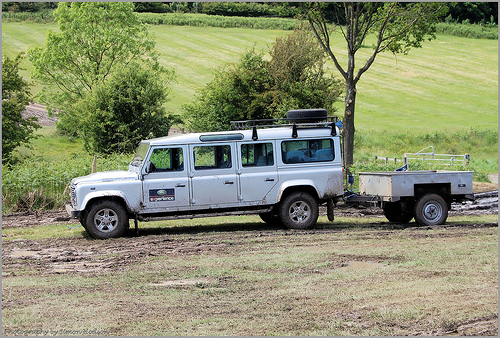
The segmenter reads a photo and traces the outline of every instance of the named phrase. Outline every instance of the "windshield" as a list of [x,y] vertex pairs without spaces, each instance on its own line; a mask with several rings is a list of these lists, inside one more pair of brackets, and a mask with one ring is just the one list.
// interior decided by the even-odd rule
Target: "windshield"
[[149,143],[143,142],[141,142],[136,151],[136,153],[133,159],[130,164],[130,166],[136,167],[140,167],[147,154],[147,152],[149,148]]

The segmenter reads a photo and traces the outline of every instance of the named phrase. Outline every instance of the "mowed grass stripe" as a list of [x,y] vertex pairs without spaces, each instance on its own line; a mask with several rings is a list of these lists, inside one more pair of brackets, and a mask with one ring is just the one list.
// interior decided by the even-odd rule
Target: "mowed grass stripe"
[[[412,129],[422,130],[447,128],[454,130],[465,127],[475,127],[496,128],[498,121],[497,64],[496,41],[474,40],[477,50],[484,42],[484,54],[474,53],[471,57],[467,57],[465,48],[470,46],[464,38],[446,37],[438,37],[438,40],[425,43],[423,49],[413,49],[408,56],[399,55],[395,57],[388,53],[379,55],[374,64],[362,78],[358,86],[357,115],[356,119],[358,131],[373,127],[373,119],[378,120],[377,128],[397,128],[410,122]],[[456,48],[450,49],[451,43],[442,43],[440,39],[451,40]]]
[[172,87],[172,101],[168,102],[169,109],[176,113],[181,114],[183,104],[192,102],[195,92],[203,87],[213,79],[213,75],[216,69],[228,63],[237,62],[245,51],[253,48],[267,52],[277,36],[285,34],[285,31],[261,30],[254,30],[235,28],[230,29],[207,27],[202,28],[183,26],[152,26],[151,31],[156,35],[157,47],[161,54],[161,61],[165,66],[175,69],[177,80]]

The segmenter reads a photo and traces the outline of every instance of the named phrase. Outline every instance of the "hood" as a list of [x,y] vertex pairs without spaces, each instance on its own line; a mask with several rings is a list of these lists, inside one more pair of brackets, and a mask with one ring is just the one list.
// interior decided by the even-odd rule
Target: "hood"
[[99,172],[84,176],[75,178],[72,180],[72,184],[86,183],[93,182],[106,182],[126,180],[138,180],[138,174],[134,172],[130,171],[106,171],[104,172]]

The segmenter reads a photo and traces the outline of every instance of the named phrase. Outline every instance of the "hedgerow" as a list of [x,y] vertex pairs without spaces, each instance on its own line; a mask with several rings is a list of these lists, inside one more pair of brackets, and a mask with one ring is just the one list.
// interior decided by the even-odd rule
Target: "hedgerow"
[[[205,27],[238,28],[266,29],[293,30],[299,21],[298,19],[271,17],[259,17],[229,16],[187,13],[137,13],[143,23],[154,25],[171,25]],[[494,24],[476,24],[443,22],[436,25],[436,33],[472,38],[485,39],[498,39],[498,26]],[[38,11],[40,12],[2,12],[2,20],[9,22],[16,22],[29,21],[41,23],[53,22],[53,10],[48,10]]]
[[279,18],[251,17],[242,17],[199,14],[175,13],[139,13],[139,17],[143,23],[155,25],[169,25],[186,26],[209,27],[232,28],[270,29],[287,30],[292,30],[295,28],[299,21],[295,19]]

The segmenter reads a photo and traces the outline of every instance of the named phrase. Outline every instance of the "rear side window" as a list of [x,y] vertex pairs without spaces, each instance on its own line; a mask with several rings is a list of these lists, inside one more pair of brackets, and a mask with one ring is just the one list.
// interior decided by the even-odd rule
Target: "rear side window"
[[260,166],[273,166],[274,164],[273,148],[272,143],[254,143],[250,144],[245,144],[241,145],[241,158],[243,167]]
[[334,161],[333,143],[333,139],[318,139],[316,140],[306,140],[286,141],[282,142],[282,158],[284,163],[289,164],[301,163]]

